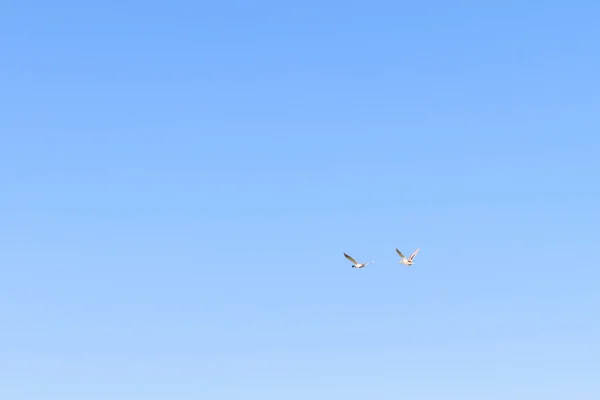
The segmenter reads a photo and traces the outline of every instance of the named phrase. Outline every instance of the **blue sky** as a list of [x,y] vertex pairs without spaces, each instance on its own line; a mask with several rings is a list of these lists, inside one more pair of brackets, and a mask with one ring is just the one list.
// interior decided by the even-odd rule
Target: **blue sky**
[[[599,399],[600,307],[598,260],[599,149],[600,6],[591,1],[457,2],[191,2],[35,2],[5,3],[0,18],[0,106],[0,203],[1,329],[0,397],[15,400],[294,399],[528,400]],[[397,265],[396,246],[406,253],[422,248],[412,268]],[[352,269],[341,252],[376,263],[360,270]]]

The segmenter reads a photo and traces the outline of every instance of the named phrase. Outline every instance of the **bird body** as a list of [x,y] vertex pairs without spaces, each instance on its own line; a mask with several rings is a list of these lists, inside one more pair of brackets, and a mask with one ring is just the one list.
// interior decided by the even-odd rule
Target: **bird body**
[[414,264],[413,260],[417,254],[419,252],[420,248],[416,249],[408,259],[396,248],[397,255],[398,254],[401,258],[402,259],[398,262],[405,265],[410,266]]
[[353,263],[352,268],[362,268],[366,266],[371,263],[374,263],[374,261],[372,261],[364,263],[359,263],[353,258],[344,252],[345,253],[343,253],[346,258]]

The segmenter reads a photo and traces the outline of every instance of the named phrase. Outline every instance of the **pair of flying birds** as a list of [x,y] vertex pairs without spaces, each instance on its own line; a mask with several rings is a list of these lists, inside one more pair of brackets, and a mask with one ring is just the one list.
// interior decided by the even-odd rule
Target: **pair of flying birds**
[[[401,258],[401,260],[397,263],[403,264],[409,266],[414,265],[413,260],[417,254],[419,252],[420,248],[416,249],[412,254],[411,256],[407,258],[396,248],[397,255],[398,254]],[[344,252],[345,253],[343,253],[346,258],[353,263],[352,268],[362,268],[371,263],[375,263],[372,261],[364,263],[359,263],[353,258]]]

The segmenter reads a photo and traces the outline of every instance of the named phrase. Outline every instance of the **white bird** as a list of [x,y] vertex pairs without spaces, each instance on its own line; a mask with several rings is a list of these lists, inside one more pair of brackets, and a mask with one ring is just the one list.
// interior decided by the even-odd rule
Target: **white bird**
[[374,261],[372,261],[365,263],[359,263],[353,258],[344,252],[345,253],[343,253],[346,258],[353,263],[352,268],[362,268],[371,263],[374,263]]
[[416,256],[420,249],[421,248],[417,248],[408,259],[396,248],[397,255],[398,254],[402,259],[402,260],[398,262],[400,263],[408,266],[413,265],[413,260],[415,256]]

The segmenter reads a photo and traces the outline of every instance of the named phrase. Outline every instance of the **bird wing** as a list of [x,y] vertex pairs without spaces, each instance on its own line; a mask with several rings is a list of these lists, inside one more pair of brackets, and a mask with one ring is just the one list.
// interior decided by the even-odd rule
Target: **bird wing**
[[358,264],[357,261],[350,256],[344,252],[344,254],[343,252],[344,256],[354,264]]
[[406,260],[406,258],[396,247],[396,251],[399,256],[403,259]]
[[420,250],[420,248],[419,248],[417,249],[416,249],[414,253],[410,256],[409,261],[412,261],[417,254]]

